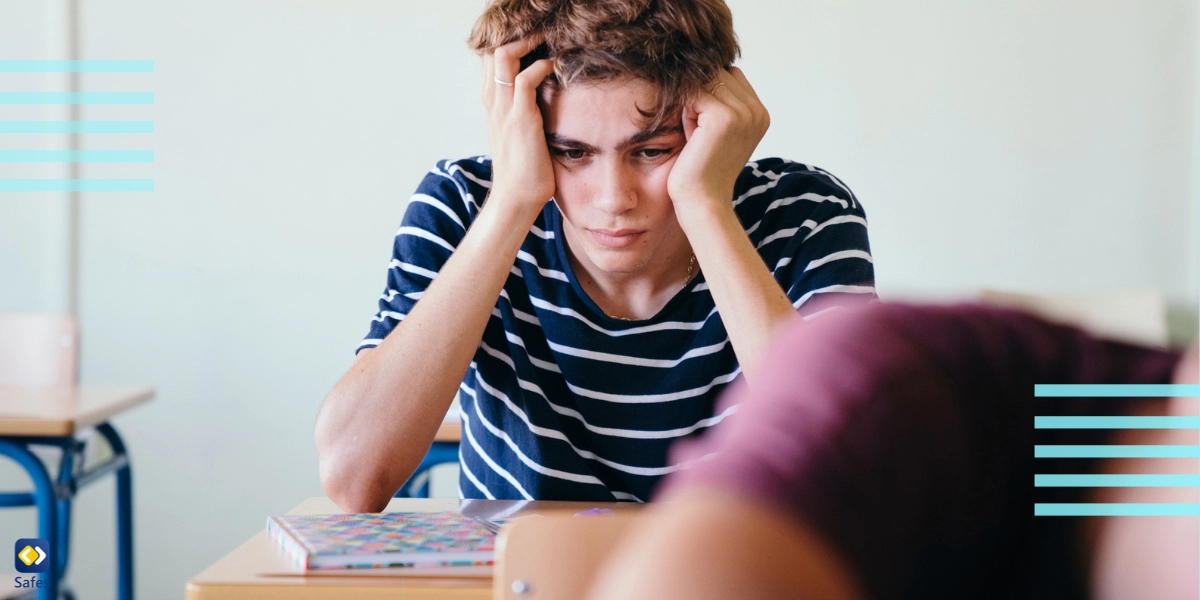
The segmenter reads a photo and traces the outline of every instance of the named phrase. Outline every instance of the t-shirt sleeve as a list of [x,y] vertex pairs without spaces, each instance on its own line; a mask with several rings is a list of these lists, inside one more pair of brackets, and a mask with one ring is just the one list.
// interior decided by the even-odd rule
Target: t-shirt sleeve
[[765,172],[775,167],[776,182],[763,197],[752,199],[759,207],[749,207],[749,211],[763,214],[758,226],[749,232],[752,241],[795,307],[808,318],[837,307],[863,304],[875,299],[873,263],[868,238],[866,215],[862,206],[847,186],[833,175],[816,167],[795,163],[785,163],[777,167],[771,164],[761,165]]
[[387,269],[387,285],[378,302],[378,309],[370,323],[369,332],[356,351],[377,346],[408,314],[464,237],[472,218],[478,212],[478,202],[459,165],[443,161],[422,180],[407,207],[393,242],[392,256]]

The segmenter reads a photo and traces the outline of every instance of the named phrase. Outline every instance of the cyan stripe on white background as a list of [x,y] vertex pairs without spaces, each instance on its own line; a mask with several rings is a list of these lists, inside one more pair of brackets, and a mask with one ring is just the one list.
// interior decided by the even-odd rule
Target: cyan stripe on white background
[[1034,458],[1200,458],[1200,445],[1139,445],[1121,444],[1119,445],[1037,445],[1034,449]]
[[1034,505],[1034,516],[1200,516],[1200,503],[1195,504],[1179,503],[1040,503]]
[[1200,487],[1200,475],[1176,474],[1037,474],[1035,478],[1035,487]]
[[1035,397],[1200,397],[1200,385],[1194,384],[1036,384],[1034,391]]
[[1124,416],[1036,416],[1035,421],[1035,429],[1200,429],[1200,417]]

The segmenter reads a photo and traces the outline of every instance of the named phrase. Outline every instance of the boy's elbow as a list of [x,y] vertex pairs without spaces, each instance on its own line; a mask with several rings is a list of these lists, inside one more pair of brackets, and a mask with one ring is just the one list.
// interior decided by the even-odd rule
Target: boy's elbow
[[386,506],[391,497],[391,493],[380,489],[376,483],[379,478],[364,476],[369,470],[339,461],[327,456],[321,456],[319,463],[320,478],[323,491],[341,510],[348,513],[381,512]]
[[319,476],[323,491],[342,510],[349,513],[368,512],[379,512],[386,506],[391,496],[390,492],[380,489],[381,477],[376,475],[378,469],[372,468],[367,457],[357,456],[346,446],[346,442],[332,433],[322,414],[318,419],[314,439],[318,457]]

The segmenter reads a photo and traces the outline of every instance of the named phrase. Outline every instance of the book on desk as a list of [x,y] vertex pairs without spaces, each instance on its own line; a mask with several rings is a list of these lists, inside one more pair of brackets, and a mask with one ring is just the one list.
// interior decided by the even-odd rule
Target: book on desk
[[457,512],[443,512],[377,513],[321,515],[289,515],[268,518],[268,535],[273,545],[295,565],[305,570],[414,566],[489,565],[494,560],[495,526],[482,520],[466,517]]

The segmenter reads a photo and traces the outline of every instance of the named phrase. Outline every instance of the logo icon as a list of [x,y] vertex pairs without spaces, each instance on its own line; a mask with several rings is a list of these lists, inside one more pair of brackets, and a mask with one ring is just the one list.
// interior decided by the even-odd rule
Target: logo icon
[[39,573],[48,571],[50,564],[49,556],[50,546],[46,540],[38,538],[23,538],[17,540],[15,546],[15,567],[18,573]]

